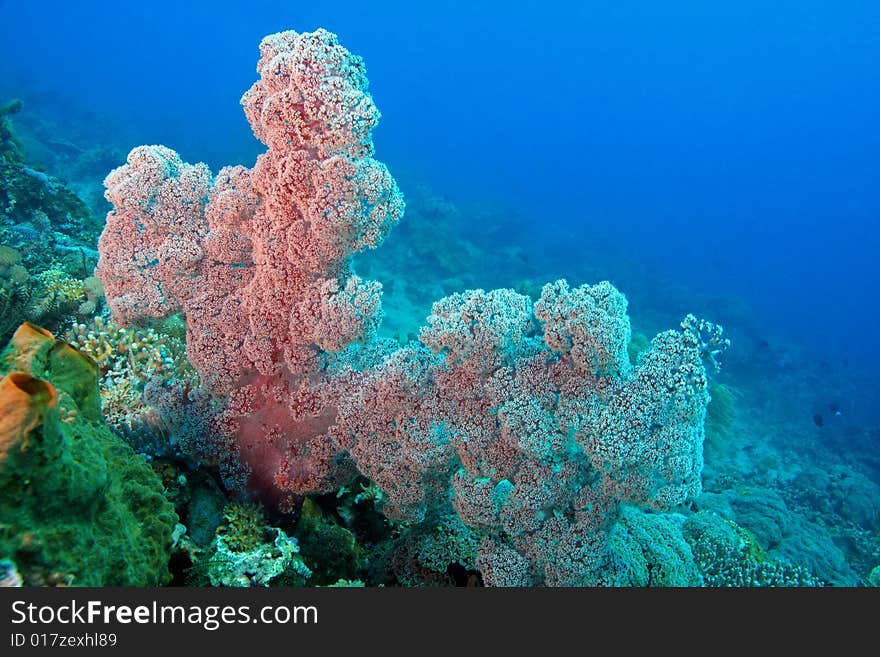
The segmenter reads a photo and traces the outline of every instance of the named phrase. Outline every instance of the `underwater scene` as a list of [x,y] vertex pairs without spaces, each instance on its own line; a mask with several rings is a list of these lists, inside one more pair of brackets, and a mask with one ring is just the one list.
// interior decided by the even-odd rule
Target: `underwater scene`
[[221,2],[2,2],[0,57],[0,586],[373,587],[880,587],[880,309],[880,5],[854,0],[714,3],[623,1],[370,3]]

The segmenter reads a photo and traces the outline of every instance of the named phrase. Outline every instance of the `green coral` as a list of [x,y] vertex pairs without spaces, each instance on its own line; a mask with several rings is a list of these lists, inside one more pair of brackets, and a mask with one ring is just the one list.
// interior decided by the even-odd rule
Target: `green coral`
[[162,483],[150,467],[106,427],[101,417],[96,368],[88,358],[42,329],[26,324],[18,329],[0,359],[0,436],[0,558],[14,562],[26,585],[149,586],[164,584],[170,579],[168,568],[173,530],[178,518],[163,494]]
[[263,507],[253,502],[233,502],[226,506],[223,513],[224,523],[217,528],[217,534],[222,537],[224,542],[228,549],[234,552],[246,552],[256,548],[265,542],[267,531],[267,524]]
[[301,513],[294,532],[299,540],[305,563],[314,573],[314,582],[319,585],[328,585],[342,579],[349,580],[357,578],[361,562],[360,549],[353,533],[325,516],[316,502],[307,497],[303,503]]
[[259,586],[267,586],[271,583],[290,585],[302,585],[312,574],[299,555],[299,547],[296,538],[287,536],[285,532],[278,528],[268,528],[275,533],[274,541],[261,543],[247,550],[238,551],[231,548],[223,534],[218,534],[215,539],[214,549],[207,563],[207,576],[212,586],[242,587]]
[[606,586],[649,587],[678,587],[701,586],[702,579],[690,547],[683,537],[681,528],[684,517],[674,514],[648,513],[632,507],[622,507],[620,519],[610,534],[602,565],[595,573],[596,581],[589,583]]

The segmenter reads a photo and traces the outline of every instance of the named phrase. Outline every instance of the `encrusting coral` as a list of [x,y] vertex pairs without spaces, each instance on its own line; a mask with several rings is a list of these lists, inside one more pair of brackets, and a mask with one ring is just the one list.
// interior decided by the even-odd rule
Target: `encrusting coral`
[[25,585],[150,586],[166,583],[170,577],[168,566],[172,532],[178,517],[164,496],[161,482],[148,465],[106,427],[101,416],[96,363],[44,329],[28,324],[21,324],[0,359],[0,452],[0,555],[14,563]]
[[[115,322],[142,325],[182,311],[187,323],[187,353],[205,388],[225,406],[217,422],[216,460],[233,454],[243,467],[227,470],[227,486],[246,486],[290,510],[302,494],[327,492],[363,473],[383,489],[382,509],[392,519],[417,523],[431,514],[455,514],[468,530],[481,536],[475,559],[487,584],[580,584],[597,581],[626,528],[628,541],[646,540],[669,529],[664,520],[637,522],[627,508],[670,511],[700,494],[708,379],[704,362],[716,369],[727,344],[720,327],[688,315],[677,329],[660,333],[630,362],[631,333],[626,297],[608,282],[574,287],[562,279],[545,285],[536,301],[511,289],[464,291],[437,301],[417,340],[402,346],[374,337],[381,315],[381,286],[353,273],[352,254],[378,245],[403,214],[404,202],[386,166],[374,160],[371,133],[380,116],[367,89],[363,60],[346,51],[328,31],[281,32],[261,41],[260,78],[241,99],[255,135],[269,147],[252,168],[226,167],[213,178],[204,164],[190,165],[165,146],[139,146],[104,181],[112,208],[100,240],[98,269]],[[669,571],[664,581],[686,583],[694,578]],[[642,546],[643,562],[655,558]]]

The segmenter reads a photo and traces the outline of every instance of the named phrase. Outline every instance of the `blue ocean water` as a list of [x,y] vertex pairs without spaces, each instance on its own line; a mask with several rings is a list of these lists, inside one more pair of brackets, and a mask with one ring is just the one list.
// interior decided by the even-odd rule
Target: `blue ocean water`
[[[325,28],[338,34],[344,47],[363,57],[382,120],[374,135],[377,155],[403,181],[416,180],[463,207],[493,207],[494,231],[470,223],[483,248],[506,249],[511,287],[527,277],[547,281],[563,275],[575,284],[609,278],[629,297],[635,324],[651,335],[693,311],[723,324],[734,341],[729,357],[740,381],[759,380],[782,407],[814,430],[828,431],[837,415],[846,415],[847,431],[875,431],[880,419],[877,339],[880,334],[880,4],[856,0],[793,0],[708,3],[691,0],[597,0],[554,2],[370,2],[299,3],[278,1],[117,3],[101,0],[79,3],[50,0],[38,3],[1,1],[0,92],[55,107],[91,112],[97,126],[122,126],[118,146],[123,152],[140,143],[169,145],[190,162],[251,164],[263,147],[254,139],[239,105],[240,96],[253,82],[260,38],[275,31]],[[465,279],[497,286],[496,271],[469,267]],[[833,444],[845,447],[846,431]]]
[[2,78],[69,97],[72,101],[125,122],[148,142],[170,144],[192,161],[249,163],[258,151],[237,101],[253,80],[256,46],[263,35],[286,28],[307,30],[322,26],[339,34],[346,47],[366,58],[372,91],[384,118],[375,136],[378,153],[389,165],[413,169],[450,196],[497,199],[517,210],[538,244],[602,241],[695,290],[741,295],[754,309],[767,334],[782,334],[870,373],[880,365],[875,344],[878,333],[880,133],[880,9],[871,2],[811,0],[709,4],[687,0],[668,2],[461,2],[293,3],[258,0],[246,3],[3,2]]

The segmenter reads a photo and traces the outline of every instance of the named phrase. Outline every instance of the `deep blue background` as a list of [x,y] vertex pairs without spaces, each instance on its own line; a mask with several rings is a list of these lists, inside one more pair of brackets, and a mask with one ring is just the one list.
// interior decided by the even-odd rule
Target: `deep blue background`
[[880,2],[847,0],[739,0],[735,2],[602,0],[579,2],[287,2],[259,0],[237,3],[154,0],[150,3],[1,1],[0,82],[57,92],[123,120],[148,142],[169,144],[191,161],[250,163],[259,149],[239,108],[238,99],[254,80],[259,38],[282,29],[312,30],[320,25],[339,34],[343,45],[365,58],[372,91],[384,118],[375,135],[378,158],[419,173],[437,190],[453,197],[498,199],[521,212],[542,242],[604,240],[695,290],[742,295],[773,334],[790,335],[831,361],[844,357],[870,373],[877,369],[880,183]]

